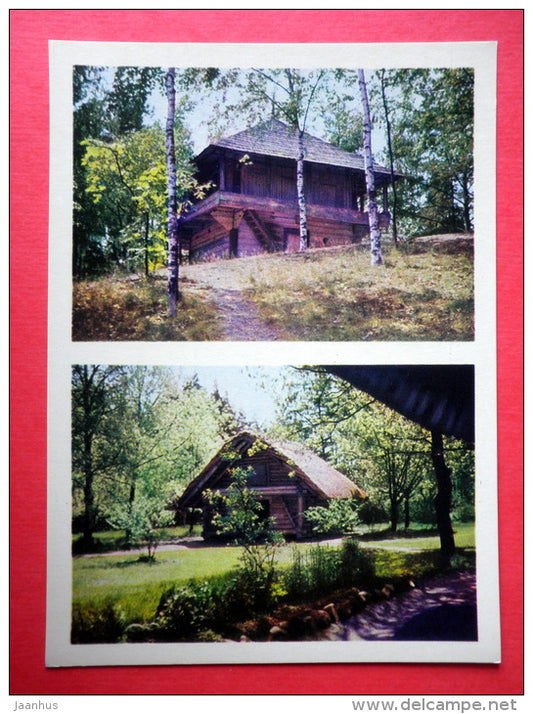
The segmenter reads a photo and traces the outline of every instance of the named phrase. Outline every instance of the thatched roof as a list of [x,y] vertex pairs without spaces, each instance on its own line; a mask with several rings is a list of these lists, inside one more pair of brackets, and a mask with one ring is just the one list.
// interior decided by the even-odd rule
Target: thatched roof
[[272,439],[268,439],[266,443],[281,456],[294,464],[301,472],[302,476],[306,482],[325,497],[330,498],[346,498],[357,497],[363,499],[368,495],[349,479],[319,456],[299,443]]
[[313,491],[324,498],[349,498],[356,497],[362,499],[367,498],[367,494],[349,479],[313,452],[300,444],[293,442],[279,440],[247,431],[243,431],[227,441],[193,481],[188,486],[178,501],[177,506],[187,506],[190,498],[208,487],[210,479],[216,472],[219,466],[224,462],[223,455],[228,452],[235,452],[241,457],[245,458],[250,447],[258,440],[274,452],[282,461],[286,462],[299,478]]
[[[297,155],[297,137],[295,131],[284,123],[276,119],[270,120],[235,134],[212,142],[200,155],[200,158],[214,147],[220,147],[243,153],[278,157],[294,160]],[[305,160],[313,163],[364,171],[364,158],[360,155],[343,150],[327,142],[305,132]],[[381,178],[380,184],[386,178],[390,179],[390,170],[374,163],[374,171],[377,177]]]
[[475,441],[474,416],[474,369],[472,365],[401,365],[397,366],[328,366],[326,370],[342,378],[428,430],[436,431],[471,442]]

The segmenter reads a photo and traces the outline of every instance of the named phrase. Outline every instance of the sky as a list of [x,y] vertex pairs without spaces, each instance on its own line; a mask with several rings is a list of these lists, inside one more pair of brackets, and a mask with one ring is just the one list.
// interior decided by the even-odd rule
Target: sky
[[227,398],[234,410],[241,411],[249,419],[256,422],[263,429],[267,430],[269,425],[275,420],[276,412],[276,404],[275,395],[280,397],[283,393],[281,378],[291,372],[293,368],[286,366],[278,367],[260,366],[262,367],[248,366],[239,367],[233,366],[213,367],[180,367],[179,372],[183,377],[189,378],[196,374],[200,384],[210,392],[217,388],[221,395]]
[[[194,109],[186,115],[185,122],[190,131],[193,144],[194,153],[198,154],[208,145],[212,131],[207,124],[208,120],[213,114],[213,102],[207,92],[201,98],[198,94],[193,98],[197,103]],[[155,90],[151,97],[150,106],[153,113],[151,119],[157,121],[163,126],[166,120],[167,108],[167,99],[159,90]],[[311,113],[311,123],[308,129],[309,133],[322,139],[327,139],[326,130],[323,119],[315,106],[315,111]],[[385,137],[383,131],[374,125],[372,135],[373,153],[377,156],[385,150]],[[236,120],[223,134],[229,136],[247,128],[245,117],[236,118]],[[354,110],[361,111],[359,103],[354,103]],[[231,91],[226,94],[233,102],[236,98],[231,96]],[[179,96],[179,89],[176,94]]]

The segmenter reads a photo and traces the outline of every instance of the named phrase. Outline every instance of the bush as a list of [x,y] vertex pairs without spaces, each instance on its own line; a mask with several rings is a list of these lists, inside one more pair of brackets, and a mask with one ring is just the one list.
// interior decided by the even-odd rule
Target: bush
[[228,594],[215,583],[207,581],[197,582],[191,581],[186,587],[172,588],[162,595],[158,608],[155,622],[166,637],[176,640],[185,640],[194,639],[202,631],[206,631],[216,626],[223,617],[224,611],[224,602]]
[[347,586],[373,579],[375,574],[374,564],[372,558],[365,550],[361,548],[359,542],[354,538],[348,538],[343,540],[340,556],[340,585]]
[[452,519],[458,522],[465,523],[475,521],[475,506],[472,504],[468,504],[466,503],[454,509],[452,515]]
[[322,506],[312,507],[306,510],[304,516],[306,520],[310,522],[314,533],[322,535],[341,535],[354,530],[360,523],[359,512],[360,502],[354,499],[332,499],[326,507]]
[[73,606],[71,626],[71,643],[76,644],[113,643],[121,641],[125,626],[125,619],[121,609],[111,603],[106,603],[103,608]]
[[305,553],[295,549],[291,564],[284,573],[283,582],[289,598],[296,599],[323,594],[340,587],[347,587],[360,583],[366,579],[373,578],[374,572],[371,558],[360,547],[355,538],[344,539],[341,550],[319,545],[314,547]]

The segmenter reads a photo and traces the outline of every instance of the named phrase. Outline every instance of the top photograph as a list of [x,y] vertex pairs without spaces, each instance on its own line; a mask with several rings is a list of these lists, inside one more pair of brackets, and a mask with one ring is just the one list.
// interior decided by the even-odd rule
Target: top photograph
[[468,67],[371,69],[335,69],[97,66],[83,64],[72,68],[73,136],[72,341],[474,341],[474,69]]

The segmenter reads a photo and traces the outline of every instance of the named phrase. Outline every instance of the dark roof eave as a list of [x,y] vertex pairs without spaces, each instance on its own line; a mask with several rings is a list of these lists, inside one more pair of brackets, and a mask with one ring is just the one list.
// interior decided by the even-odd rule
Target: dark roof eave
[[[251,157],[259,157],[283,159],[289,161],[296,161],[296,157],[283,153],[278,154],[274,153],[260,152],[252,150],[238,149],[234,147],[226,146],[222,143],[211,143],[206,147],[194,158],[194,162],[197,163],[207,159],[211,156],[225,152],[236,155],[248,154]],[[312,164],[319,166],[328,166],[355,172],[360,173],[365,173],[364,167],[360,167],[350,166],[343,163],[337,163],[329,161],[325,159],[322,161],[316,158],[310,159],[305,158],[305,163]],[[379,166],[374,168],[374,174],[380,181],[380,186],[384,183],[383,179],[391,179],[391,172],[389,168],[377,165]],[[394,171],[394,181],[406,178],[406,175],[398,171]]]

